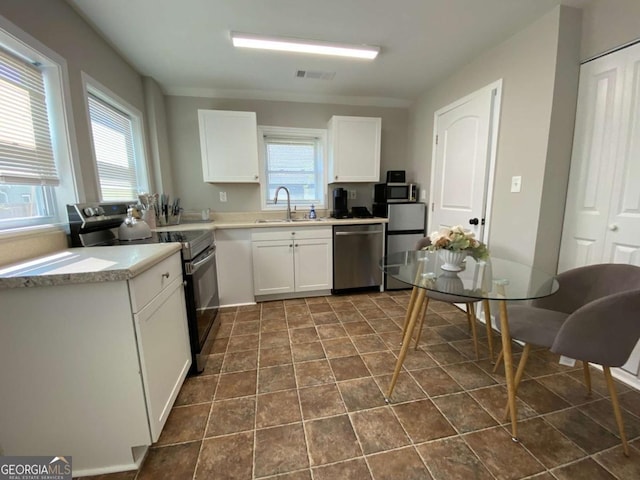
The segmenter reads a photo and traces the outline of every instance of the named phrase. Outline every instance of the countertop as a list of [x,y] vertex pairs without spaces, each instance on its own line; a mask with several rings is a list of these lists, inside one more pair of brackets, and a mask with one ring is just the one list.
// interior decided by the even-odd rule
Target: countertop
[[0,289],[25,287],[52,286],[56,285],[128,280],[138,275],[181,249],[180,243],[167,243],[165,244],[129,245],[120,246],[72,248],[6,266],[0,267]]
[[[9,265],[0,267],[0,289],[24,287],[50,286],[68,284],[129,280],[182,248],[179,243],[128,245],[100,247],[71,248]],[[355,218],[345,219],[323,218],[312,221],[301,221],[287,222],[274,217],[261,217],[269,221],[257,224],[255,213],[240,213],[223,215],[219,218],[213,220],[158,227],[156,231],[177,231],[184,230],[286,227],[291,228],[316,227],[339,225],[370,224],[388,223],[388,218]]]
[[159,231],[173,231],[207,229],[215,230],[218,229],[233,229],[281,227],[297,228],[304,227],[316,227],[340,225],[376,224],[388,223],[388,218],[377,217],[371,218],[359,218],[337,219],[329,217],[316,220],[301,220],[289,222],[272,218],[265,218],[266,222],[257,222],[255,216],[244,214],[237,214],[233,216],[235,217],[216,219],[209,221],[186,222],[176,225],[159,226],[154,230]]

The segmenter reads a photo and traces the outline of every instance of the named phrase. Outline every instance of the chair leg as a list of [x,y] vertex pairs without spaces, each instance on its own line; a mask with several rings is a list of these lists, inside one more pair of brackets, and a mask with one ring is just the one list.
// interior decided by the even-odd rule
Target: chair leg
[[503,350],[501,349],[499,353],[495,363],[492,372],[495,374],[499,366],[503,359]]
[[583,371],[584,375],[585,383],[587,387],[588,395],[591,395],[592,393],[591,378],[590,373],[589,366],[588,362],[584,361],[583,362]]
[[613,381],[609,367],[603,366],[603,370],[604,374],[608,387],[614,412],[614,414],[619,431],[625,456],[629,457],[629,451],[626,437],[621,413],[618,401],[617,393],[615,387],[614,381]]
[[427,315],[429,301],[429,297],[425,295],[425,299],[423,303],[423,308],[421,318],[416,336],[415,345],[414,350],[417,350],[421,336],[424,322]]
[[525,344],[522,354],[514,380],[514,388],[516,392],[523,375],[525,367],[531,348],[531,344]]
[[491,361],[493,358],[493,341],[491,320],[490,307],[488,299],[484,299],[483,304],[485,317],[486,331],[487,334],[489,351]]
[[474,304],[472,303],[466,303],[466,311],[468,320],[473,337],[476,356],[476,360],[480,359],[479,358],[478,340],[476,328],[476,322]]
[[404,339],[407,330],[409,324],[411,310],[414,308],[414,304],[417,298],[419,289],[418,287],[413,287],[409,303],[407,307],[407,311],[403,325],[402,335]]
[[[514,379],[514,389],[516,393],[520,382],[524,373],[524,371],[528,358],[530,352],[531,346],[530,344],[525,344],[522,354]],[[505,420],[508,418],[509,412],[509,406],[507,403],[504,416]]]

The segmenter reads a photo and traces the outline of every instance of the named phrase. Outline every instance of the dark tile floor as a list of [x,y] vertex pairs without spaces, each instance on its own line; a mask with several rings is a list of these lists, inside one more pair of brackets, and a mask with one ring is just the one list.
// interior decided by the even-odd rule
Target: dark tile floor
[[602,373],[592,368],[593,394],[587,397],[580,364],[573,368],[560,366],[555,356],[544,350],[533,351],[518,397],[520,443],[511,442],[508,424],[503,421],[506,391],[503,373],[493,374],[485,336],[481,340],[481,358],[477,361],[464,314],[451,305],[431,302],[419,350],[410,350],[390,405],[383,401],[399,349],[401,327],[409,297],[407,291],[288,300],[223,310],[220,327],[203,375],[186,380],[159,441],[152,447],[140,471],[94,477],[105,480],[190,479],[285,479],[289,480],[482,479],[640,479],[640,393],[621,384],[617,385],[631,448],[631,458],[624,458]]

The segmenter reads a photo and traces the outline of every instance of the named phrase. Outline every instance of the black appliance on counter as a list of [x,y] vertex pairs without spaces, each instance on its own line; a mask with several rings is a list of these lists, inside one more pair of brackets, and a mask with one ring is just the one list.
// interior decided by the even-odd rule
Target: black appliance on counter
[[348,210],[347,200],[348,198],[348,191],[345,189],[340,187],[333,190],[333,209],[331,213],[331,217],[339,219],[346,218],[351,218],[351,215]]
[[182,247],[181,251],[183,274],[185,281],[185,296],[192,360],[191,374],[202,373],[206,356],[205,344],[209,345],[220,325],[215,323],[219,309],[219,302],[216,261],[216,249],[212,230],[192,230],[161,232],[153,232],[151,238],[129,241],[119,240],[115,233],[126,217],[128,203],[87,203],[83,204],[66,205],[69,219],[69,242],[71,247],[80,247],[118,245],[135,245],[157,243],[180,242]]

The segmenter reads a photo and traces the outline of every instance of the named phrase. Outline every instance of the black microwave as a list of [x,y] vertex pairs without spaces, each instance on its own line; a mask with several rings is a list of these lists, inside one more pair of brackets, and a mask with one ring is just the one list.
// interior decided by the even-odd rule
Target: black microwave
[[400,183],[383,183],[374,185],[374,203],[388,203],[411,202],[417,202],[418,189],[416,184]]

